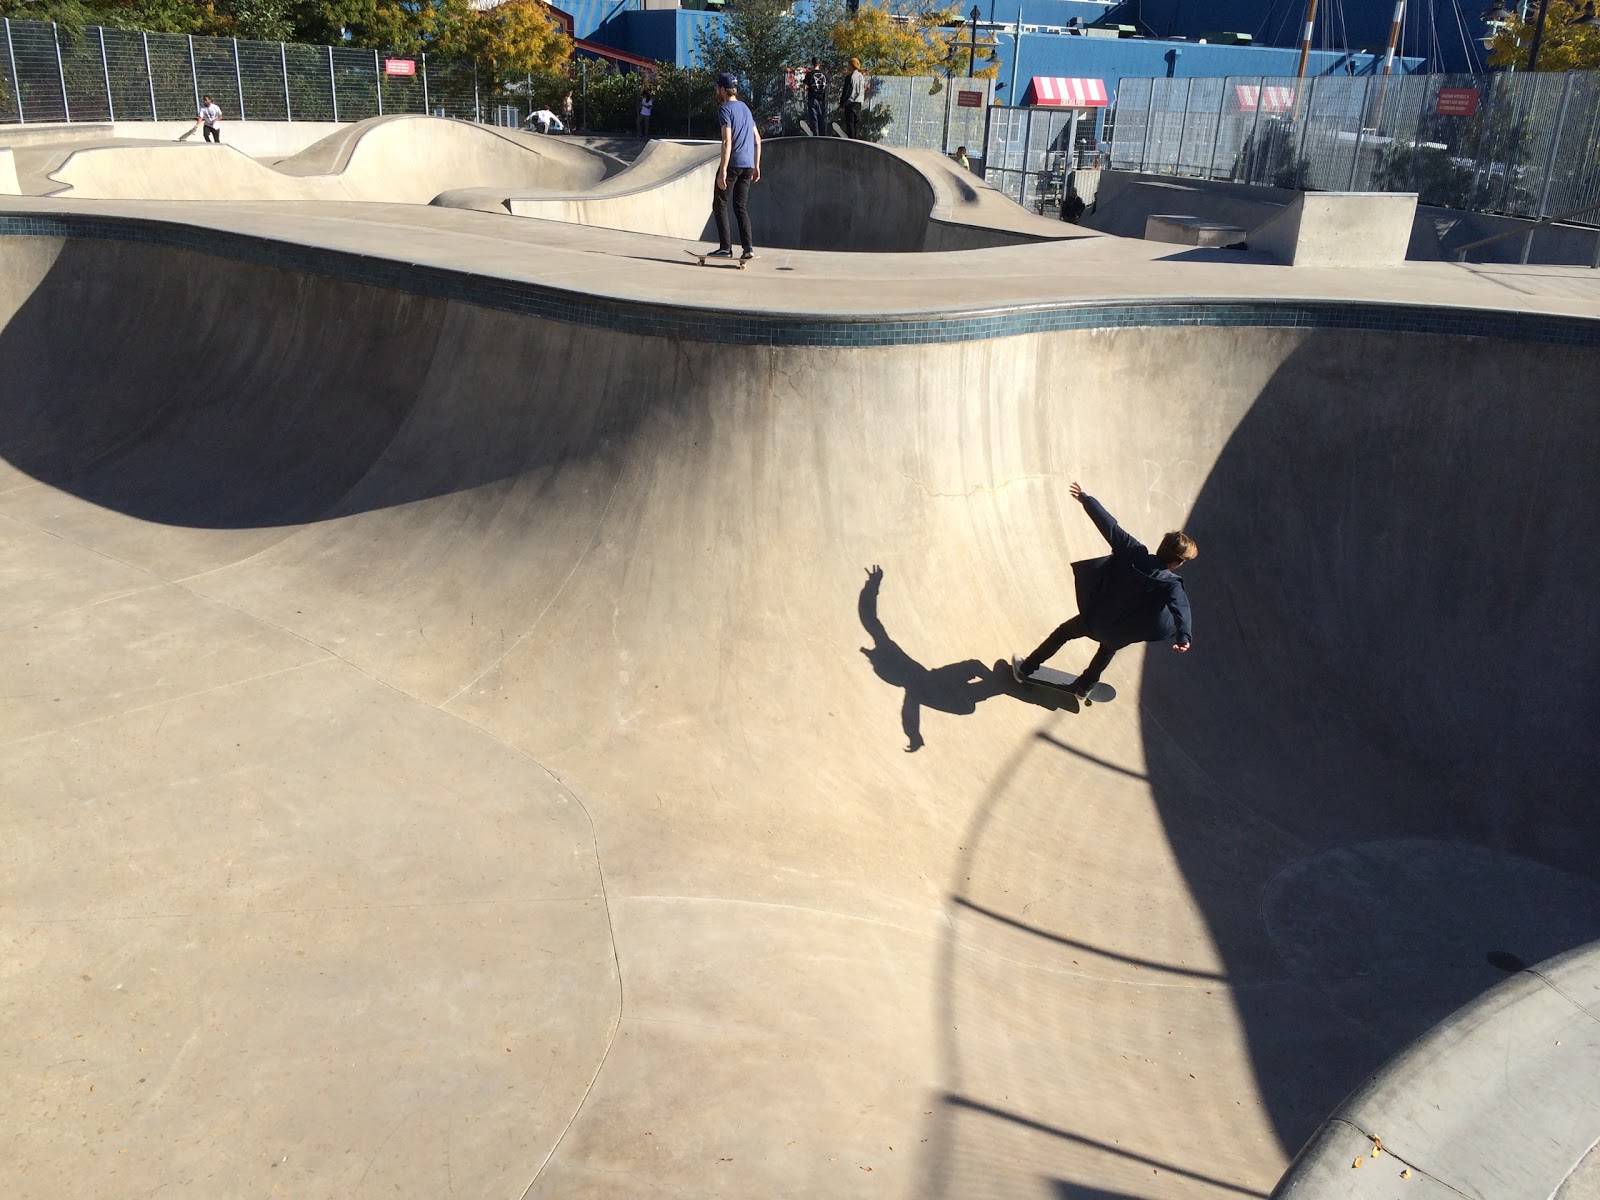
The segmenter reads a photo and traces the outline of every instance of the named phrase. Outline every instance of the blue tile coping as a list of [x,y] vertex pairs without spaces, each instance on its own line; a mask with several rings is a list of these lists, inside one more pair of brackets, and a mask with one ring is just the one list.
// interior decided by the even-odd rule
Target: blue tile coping
[[900,314],[830,316],[742,313],[590,295],[543,284],[511,280],[166,221],[73,213],[41,214],[0,214],[0,237],[30,236],[134,242],[163,246],[421,296],[626,333],[723,344],[857,348],[972,341],[1048,332],[1143,327],[1248,327],[1356,330],[1477,337],[1546,344],[1600,347],[1600,320],[1561,315],[1344,300],[1179,299],[1070,301],[1024,304],[931,316]]

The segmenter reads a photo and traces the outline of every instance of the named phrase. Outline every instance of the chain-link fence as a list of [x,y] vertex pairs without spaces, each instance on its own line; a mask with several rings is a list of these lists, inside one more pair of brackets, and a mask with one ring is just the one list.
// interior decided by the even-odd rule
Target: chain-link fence
[[1418,192],[1421,204],[1534,219],[1569,216],[1577,224],[1599,223],[1600,202],[1600,72],[1360,77],[1181,79],[1123,79],[1109,133],[1112,169],[1313,190]]
[[1065,195],[1069,174],[1078,168],[1097,165],[1096,114],[1091,110],[1069,110],[1040,107],[997,107],[990,109],[984,165],[984,180],[1018,203],[1043,215],[1057,215]]
[[293,121],[354,121],[383,114],[434,113],[476,120],[486,119],[492,109],[516,98],[482,81],[474,64],[389,56],[372,50],[140,32],[90,26],[74,38],[52,23],[6,20],[0,23],[0,123],[192,120],[204,96],[210,96],[228,120]]
[[[0,24],[0,123],[192,120],[204,96],[211,96],[226,120],[353,121],[384,114],[427,113],[480,121],[514,121],[542,103],[558,108],[569,94],[578,127],[607,132],[633,132],[637,111],[638,81],[587,61],[575,61],[567,78],[512,80],[494,83],[472,63],[388,56],[373,50],[138,32],[90,26],[74,37],[52,23],[8,20]],[[932,77],[875,78],[861,131],[873,141],[889,146],[950,150],[981,144],[989,81]],[[711,136],[715,131],[710,74],[666,71],[659,79],[653,131],[664,136]],[[784,97],[775,132],[799,133],[803,114],[797,76],[774,83]]]

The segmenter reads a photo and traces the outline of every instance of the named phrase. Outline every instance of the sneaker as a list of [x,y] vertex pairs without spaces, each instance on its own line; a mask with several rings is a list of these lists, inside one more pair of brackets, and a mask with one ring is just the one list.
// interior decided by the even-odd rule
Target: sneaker
[[1017,682],[1025,682],[1038,668],[1029,666],[1020,656],[1013,656],[1011,661],[1013,674]]
[[730,247],[723,247],[710,252],[705,257],[726,258],[732,258],[732,251]]
[[748,261],[756,258],[757,256],[753,249],[747,248],[743,250],[740,259],[742,261]]
[[1069,689],[1070,693],[1082,703],[1087,706],[1093,703],[1091,696],[1096,684],[1091,684],[1086,687],[1079,684],[1075,684]]

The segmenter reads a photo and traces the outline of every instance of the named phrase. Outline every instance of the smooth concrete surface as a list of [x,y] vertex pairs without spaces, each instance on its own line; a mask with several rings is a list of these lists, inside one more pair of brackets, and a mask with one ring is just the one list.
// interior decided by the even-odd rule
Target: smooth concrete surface
[[1188,216],[1166,214],[1147,217],[1143,236],[1145,240],[1200,247],[1225,247],[1244,240],[1246,231],[1238,226]]
[[1497,1197],[1506,1200],[1546,1200],[1559,1194],[1571,1197],[1589,1186],[1576,1172],[1596,1144],[1600,1113],[1600,942],[1517,974],[1449,1018],[1356,1092],[1318,1133],[1273,1194],[1279,1200],[1329,1200],[1423,1195]]
[[267,164],[232,143],[206,144],[197,137],[182,143],[114,141],[91,145],[37,146],[25,152],[41,159],[32,169],[49,183],[38,192],[86,199],[277,200],[348,200],[426,204],[442,192],[461,187],[583,187],[596,183],[621,165],[571,143],[471,123],[428,117],[394,116],[334,127],[336,131],[298,154]]
[[0,194],[9,195],[17,195],[21,193],[21,189],[15,163],[14,154],[10,147],[0,147]]
[[[1538,962],[1600,937],[1600,826],[1591,804],[1600,663],[1585,604],[1600,580],[1572,518],[1600,502],[1594,349],[1365,330],[1137,326],[883,347],[739,345],[545,320],[155,244],[16,236],[0,239],[0,706],[0,946],[0,1116],[22,1197],[161,1195],[1168,1197],[1264,1196],[1338,1102],[1417,1036],[1503,978],[1490,957]],[[1100,236],[951,253],[855,254],[773,249],[747,271],[712,274],[660,236],[415,204],[217,204],[5,198],[0,213],[81,214],[319,248],[416,272],[450,269],[646,306],[878,322],[1150,298],[1332,299],[1600,317],[1595,273],[1436,264],[1326,271]],[[1065,490],[1077,478],[1144,538],[1182,524],[1197,537],[1195,650],[1119,655],[1114,705],[1046,709],[993,668],[1070,614],[1071,563],[1104,545]]]
[[1249,233],[1250,248],[1288,266],[1321,268],[1383,268],[1400,266],[1405,260],[1416,215],[1416,194],[1402,193],[1312,192],[1298,194],[1285,208]]

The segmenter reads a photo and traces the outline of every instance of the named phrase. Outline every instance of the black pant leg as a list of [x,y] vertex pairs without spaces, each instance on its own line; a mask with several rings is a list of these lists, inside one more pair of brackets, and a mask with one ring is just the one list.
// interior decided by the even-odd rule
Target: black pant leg
[[713,215],[721,248],[729,249],[731,245],[727,206],[731,190],[731,180],[729,189],[717,189],[713,184]]
[[748,195],[754,173],[753,168],[740,168],[736,173],[736,178],[729,181],[735,217],[737,221],[742,246],[745,251],[753,251],[753,244],[751,227],[748,211]]
[[1069,641],[1081,637],[1090,636],[1083,617],[1079,615],[1060,625],[1022,662],[1024,667],[1030,674],[1055,654]]
[[1110,663],[1117,652],[1116,648],[1100,644],[1088,667],[1078,678],[1078,686],[1086,690],[1099,682],[1104,671]]

